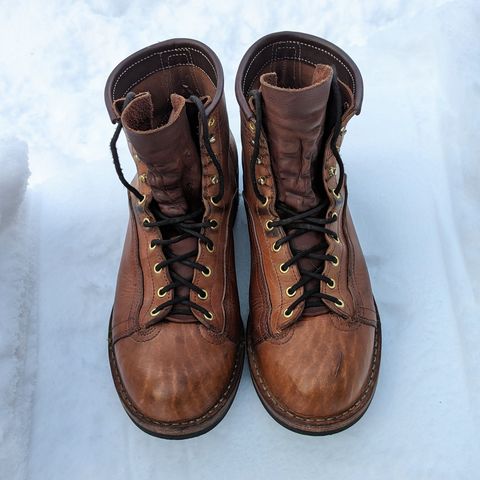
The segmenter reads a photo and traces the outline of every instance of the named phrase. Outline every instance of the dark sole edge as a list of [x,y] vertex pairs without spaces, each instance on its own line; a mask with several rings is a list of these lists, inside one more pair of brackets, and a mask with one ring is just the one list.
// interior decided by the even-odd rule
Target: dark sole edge
[[[251,348],[247,346],[247,355],[249,366],[251,379],[257,394],[262,404],[270,416],[279,424],[283,427],[293,432],[308,436],[326,436],[341,432],[349,428],[357,423],[361,419],[368,409],[375,393],[378,381],[381,359],[382,336],[381,329],[381,323],[380,318],[376,304],[375,305],[377,316],[378,354],[378,360],[375,372],[375,380],[369,396],[362,408],[353,415],[351,421],[344,424],[346,421],[341,422],[343,425],[339,427],[321,431],[307,430],[297,428],[284,421],[284,417],[275,410],[265,399],[258,386],[253,371],[250,355]],[[250,343],[248,333],[247,335],[247,343]],[[330,424],[333,426],[336,424]]]
[[[110,317],[108,339],[108,350],[109,362],[114,385],[121,403],[131,421],[142,431],[154,437],[170,440],[182,440],[196,437],[204,434],[215,428],[225,416],[229,410],[237,393],[243,370],[245,350],[245,343],[243,340],[239,343],[237,354],[239,358],[239,364],[235,373],[235,382],[224,404],[217,413],[205,421],[203,428],[196,428],[192,431],[188,432],[188,427],[180,429],[178,434],[164,433],[160,433],[154,430],[150,430],[139,421],[136,416],[128,407],[123,400],[121,393],[118,389],[114,371],[116,367],[116,362],[113,350],[113,346],[111,332],[111,326],[112,314]],[[202,426],[202,422],[195,427]]]

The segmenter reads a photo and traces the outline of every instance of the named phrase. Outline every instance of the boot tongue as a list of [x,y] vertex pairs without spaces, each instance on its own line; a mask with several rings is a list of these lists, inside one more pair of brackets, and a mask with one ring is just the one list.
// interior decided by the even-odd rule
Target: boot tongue
[[[299,88],[284,88],[278,85],[277,73],[264,73],[260,79],[264,113],[263,119],[268,135],[270,154],[277,192],[277,200],[296,211],[301,212],[314,208],[323,200],[323,189],[317,189],[315,184],[321,184],[318,174],[321,167],[322,158],[318,158],[323,138],[327,106],[333,73],[332,67],[325,65],[317,65],[308,84]],[[313,231],[306,232],[292,240],[293,246],[297,251],[306,250],[323,242],[323,234]],[[301,270],[312,271],[318,268],[322,262],[312,258],[301,258],[298,264]],[[323,306],[305,306],[304,315],[318,315],[328,310]],[[304,286],[305,290],[319,290],[319,281],[312,280]]]
[[122,122],[127,136],[140,158],[148,167],[147,181],[152,189],[153,198],[157,201],[160,211],[165,215],[172,217],[179,216],[199,208],[201,204],[201,163],[198,149],[193,139],[187,113],[186,100],[182,95],[172,94],[170,97],[172,108],[167,121],[155,128],[155,124],[160,122],[154,117],[153,104],[149,92],[137,96],[128,106],[122,114]]
[[320,198],[318,193],[314,186],[317,172],[321,165],[317,158],[323,137],[326,112],[333,72],[332,67],[325,65],[316,65],[311,80],[307,85],[300,88],[284,88],[278,85],[277,73],[267,73],[262,75],[260,79],[263,102],[264,121],[268,136],[273,171],[275,176],[277,191],[277,199],[291,208],[299,212],[308,210],[318,205]]
[[[150,93],[146,92],[138,95],[130,103],[122,114],[122,123],[126,134],[142,162],[148,166],[147,181],[152,190],[152,195],[161,213],[169,217],[177,217],[199,209],[202,204],[201,191],[202,169],[198,148],[193,138],[187,111],[187,101],[183,96],[175,94],[170,95],[172,108],[165,123],[155,115]],[[197,256],[197,238],[187,237],[168,246],[172,256],[177,256],[192,252],[191,260]],[[173,321],[192,321],[193,317],[188,307],[176,305],[167,318]],[[169,269],[189,281],[193,279],[193,268],[178,262],[173,262]],[[161,230],[163,238],[177,238],[180,232],[176,228],[166,227]],[[189,297],[189,288],[181,285],[175,289],[175,296]]]

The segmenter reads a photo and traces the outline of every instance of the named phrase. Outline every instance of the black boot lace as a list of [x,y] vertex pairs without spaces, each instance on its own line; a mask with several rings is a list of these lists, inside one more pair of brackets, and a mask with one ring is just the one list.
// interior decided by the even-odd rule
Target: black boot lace
[[[215,220],[203,220],[204,211],[203,207],[181,216],[173,217],[168,217],[161,212],[156,202],[152,201],[148,207],[156,220],[152,222],[145,220],[143,225],[148,228],[168,229],[170,233],[167,237],[152,240],[150,248],[162,247],[164,252],[165,260],[156,264],[154,268],[157,272],[176,263],[180,263],[193,269],[200,270],[206,277],[211,274],[210,268],[193,260],[198,255],[198,247],[190,251],[180,255],[173,253],[171,246],[189,237],[193,237],[206,245],[210,249],[214,249],[213,241],[204,234],[206,228],[217,228],[218,224]],[[195,291],[200,298],[206,298],[207,292],[197,286],[172,269],[168,269],[172,282],[158,290],[158,297],[165,296],[169,291],[174,290],[181,286],[187,287],[188,294],[182,295],[173,295],[171,299],[159,305],[151,311],[152,318],[158,315],[160,311],[170,306],[174,307],[176,313],[189,314],[192,308],[202,313],[207,320],[211,320],[212,314],[204,307],[190,300],[189,290]],[[221,165],[211,147],[208,129],[208,120],[202,100],[193,94],[189,98],[199,111],[199,116],[202,126],[203,142],[210,158],[217,169],[219,189],[217,195],[212,198],[213,202],[218,203],[224,196],[224,175]],[[116,145],[122,126],[120,118],[118,124],[110,144],[114,165],[118,176],[121,182],[140,202],[144,200],[144,196],[124,178],[120,163]],[[131,92],[126,95],[121,111],[135,98],[135,94]],[[154,324],[155,320],[149,323]],[[172,236],[171,232],[176,232]]]
[[[326,239],[327,235],[338,242],[338,235],[327,227],[337,220],[337,214],[324,218],[329,204],[327,199],[313,208],[303,212],[297,212],[281,202],[276,201],[276,209],[280,219],[268,222],[268,228],[283,227],[286,235],[274,243],[273,247],[276,251],[284,244],[288,242],[293,256],[279,267],[286,272],[290,266],[298,263],[301,259],[306,258],[319,261],[318,267],[311,271],[299,267],[300,279],[288,289],[288,294],[293,296],[298,289],[312,284],[314,279],[316,286],[325,281],[332,289],[335,285],[333,280],[322,273],[324,269],[324,263],[328,261],[337,265],[339,259],[335,256],[324,254],[328,246]],[[344,179],[344,167],[337,146],[337,139],[341,132],[342,98],[336,75],[335,73],[332,80],[331,103],[334,117],[333,132],[330,142],[330,147],[339,167],[339,181],[333,192],[337,197],[342,187]],[[262,102],[261,91],[253,90],[249,94],[253,99],[255,107],[255,127],[254,146],[250,163],[250,174],[253,181],[253,188],[257,197],[263,204],[267,201],[260,191],[256,181],[256,167],[260,146],[260,138],[262,127]],[[318,288],[305,289],[300,297],[292,302],[285,312],[288,317],[298,305],[304,301],[306,306],[323,306],[322,300],[327,300],[342,306],[343,302],[335,296],[320,292]],[[323,234],[323,240],[316,245],[306,250],[300,250],[295,248],[293,240],[309,231]]]

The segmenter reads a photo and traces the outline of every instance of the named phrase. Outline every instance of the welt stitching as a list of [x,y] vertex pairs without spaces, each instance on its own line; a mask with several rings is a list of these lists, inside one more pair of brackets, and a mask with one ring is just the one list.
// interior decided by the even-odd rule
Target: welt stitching
[[371,388],[374,382],[374,378],[376,374],[376,368],[378,356],[378,329],[376,329],[374,351],[369,379],[368,383],[361,396],[350,408],[335,416],[327,417],[303,417],[299,416],[282,406],[269,391],[260,373],[255,357],[255,355],[250,345],[249,348],[256,373],[263,389],[267,395],[277,408],[291,416],[301,421],[312,422],[331,421],[336,420],[345,416],[358,407],[362,403],[363,403]]
[[[119,75],[116,80],[112,89],[112,98],[115,99],[115,94],[117,86],[122,76],[124,76],[126,72],[135,66],[146,60],[155,56],[155,55],[159,55],[163,66],[162,56],[164,53],[185,51],[189,52],[194,51],[198,53],[203,56],[212,68],[213,71],[216,72],[216,70],[208,57],[204,53],[197,49],[189,47],[184,47],[182,48],[178,48],[166,50],[161,51],[152,53],[136,61],[124,69]],[[156,72],[153,70],[148,76]],[[145,76],[142,80],[146,78]]]
[[124,386],[120,376],[111,342],[110,343],[109,348],[112,360],[112,364],[114,371],[114,375],[120,389],[120,394],[122,398],[136,416],[150,423],[163,426],[177,426],[197,424],[203,422],[208,417],[224,403],[229,392],[236,378],[236,374],[239,365],[240,353],[243,352],[242,344],[238,345],[238,349],[234,368],[229,383],[221,397],[213,407],[206,413],[200,417],[192,420],[180,422],[164,422],[156,420],[142,414],[130,400]]
[[[306,43],[298,41],[280,41],[273,44],[267,45],[256,54],[250,62],[245,73],[242,86],[245,93],[245,86],[246,78],[251,67],[256,58],[265,50],[270,47],[274,46],[281,43],[294,43],[315,49],[324,53],[330,56],[335,59],[345,68],[349,75],[352,81],[353,89],[353,94],[355,94],[356,89],[356,85],[354,77],[352,73],[345,63],[342,60],[332,53],[322,48]],[[309,62],[302,58],[302,60],[309,64]],[[263,68],[266,64],[261,67]]]

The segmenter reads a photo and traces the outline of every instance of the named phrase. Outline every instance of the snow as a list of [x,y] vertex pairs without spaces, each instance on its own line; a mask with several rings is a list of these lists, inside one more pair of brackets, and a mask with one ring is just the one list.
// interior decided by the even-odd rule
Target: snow
[[[21,0],[3,5],[0,38],[0,267],[0,478],[9,479],[143,479],[282,478],[449,479],[474,478],[480,468],[479,412],[480,266],[480,145],[477,120],[480,109],[480,8],[476,0],[387,0],[321,2],[290,0],[276,4],[252,0],[163,2],[108,0],[34,2]],[[270,418],[257,399],[246,368],[238,394],[227,417],[213,430],[200,438],[177,442],[152,438],[135,427],[121,408],[110,376],[106,346],[107,327],[127,217],[126,194],[116,177],[107,146],[113,131],[103,104],[103,85],[112,68],[129,53],[162,39],[187,36],[209,43],[223,62],[231,127],[239,141],[238,110],[233,91],[234,74],[244,52],[260,35],[279,30],[298,30],[322,36],[344,48],[356,61],[364,77],[365,96],[362,114],[351,122],[342,149],[349,180],[350,207],[367,260],[382,321],[384,339],[381,375],[375,398],[363,419],[350,429],[330,437],[304,437],[283,429]],[[248,313],[248,234],[242,204],[236,226],[237,266],[244,319]],[[122,140],[120,155],[129,176],[134,169]]]

